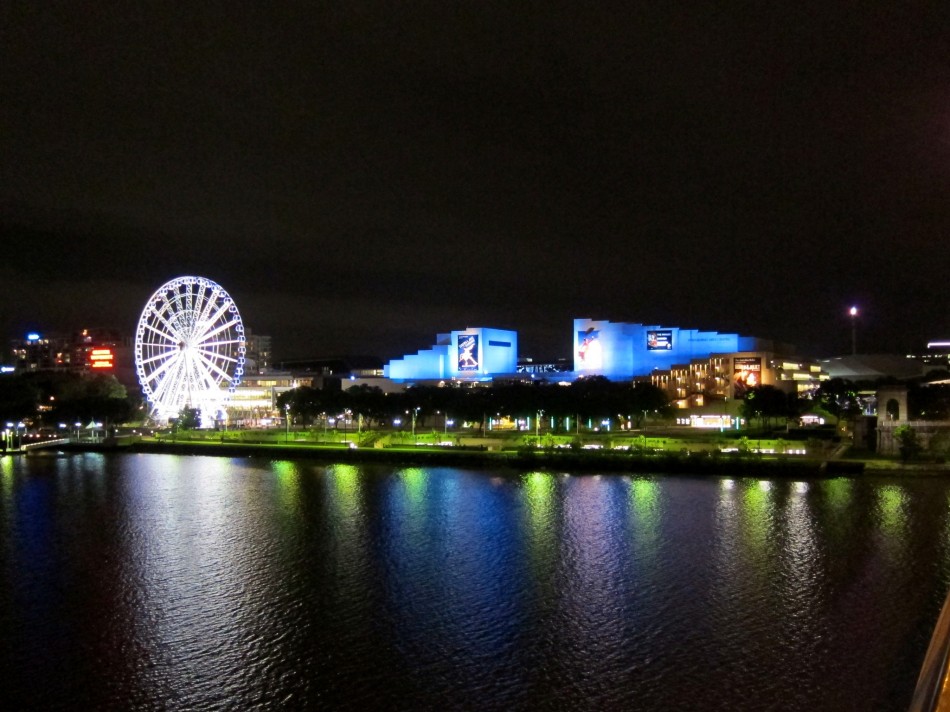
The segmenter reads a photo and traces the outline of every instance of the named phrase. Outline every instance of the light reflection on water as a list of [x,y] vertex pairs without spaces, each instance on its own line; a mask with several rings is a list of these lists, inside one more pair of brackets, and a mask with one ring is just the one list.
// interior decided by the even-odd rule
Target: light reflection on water
[[13,707],[116,709],[369,709],[903,709],[950,578],[950,485],[938,479],[824,480],[809,481],[623,476],[566,476],[550,472],[484,473],[445,468],[326,467],[304,462],[86,454],[66,457],[1,458],[0,466],[0,674],[15,682],[3,691]]

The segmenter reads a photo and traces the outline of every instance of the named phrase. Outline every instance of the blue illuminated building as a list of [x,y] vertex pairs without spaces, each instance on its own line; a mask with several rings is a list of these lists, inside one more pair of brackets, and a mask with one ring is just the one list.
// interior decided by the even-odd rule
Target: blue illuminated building
[[477,381],[488,380],[497,375],[517,373],[517,332],[495,328],[477,327],[438,335],[434,346],[389,362],[384,368],[384,376],[398,382],[451,379],[467,381]]
[[574,373],[577,377],[598,375],[613,380],[627,380],[635,377],[648,375],[657,370],[669,369],[676,364],[689,364],[693,359],[708,358],[714,354],[728,354],[772,348],[772,342],[739,335],[679,328],[575,318],[573,333]]
[[[560,380],[588,376],[602,376],[612,380],[629,380],[717,354],[766,351],[774,347],[771,341],[720,332],[588,319],[575,319],[573,323],[573,374],[553,373],[550,377]],[[514,375],[518,370],[517,331],[481,327],[438,335],[434,346],[389,362],[384,368],[384,376],[398,382],[433,380],[490,381],[493,377]]]

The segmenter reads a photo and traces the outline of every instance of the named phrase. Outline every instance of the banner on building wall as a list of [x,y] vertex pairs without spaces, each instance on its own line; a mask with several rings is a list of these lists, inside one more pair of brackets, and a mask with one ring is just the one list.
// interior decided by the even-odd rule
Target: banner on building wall
[[760,357],[737,357],[733,359],[734,370],[733,377],[733,394],[735,399],[744,399],[747,392],[751,389],[761,385],[762,367]]
[[478,335],[469,335],[463,334],[458,336],[458,358],[457,360],[459,372],[467,372],[478,371],[479,367],[478,358]]
[[578,370],[595,369],[601,369],[603,365],[603,353],[599,330],[592,328],[588,328],[587,330],[578,332],[577,337],[578,348],[577,353],[577,358]]
[[673,334],[672,330],[651,330],[647,332],[647,350],[671,350],[673,346]]
[[108,348],[94,348],[89,353],[89,365],[94,369],[112,369],[114,366],[114,355],[112,350]]

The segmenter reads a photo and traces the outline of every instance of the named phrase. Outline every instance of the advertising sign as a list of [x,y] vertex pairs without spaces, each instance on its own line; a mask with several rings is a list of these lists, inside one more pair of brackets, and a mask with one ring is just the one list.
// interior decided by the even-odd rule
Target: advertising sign
[[761,357],[736,357],[733,361],[734,366],[733,381],[733,390],[734,398],[743,400],[747,392],[751,389],[761,385]]
[[673,346],[673,334],[672,330],[651,330],[647,332],[647,350],[671,350]]
[[478,358],[478,335],[473,335],[462,334],[458,336],[458,372],[468,372],[477,371],[479,367]]
[[114,365],[114,358],[112,350],[108,348],[94,348],[89,354],[89,362],[92,369],[111,369]]
[[599,330],[592,328],[588,328],[587,330],[578,332],[577,336],[578,346],[577,358],[578,370],[591,369],[601,369],[603,365],[603,353]]

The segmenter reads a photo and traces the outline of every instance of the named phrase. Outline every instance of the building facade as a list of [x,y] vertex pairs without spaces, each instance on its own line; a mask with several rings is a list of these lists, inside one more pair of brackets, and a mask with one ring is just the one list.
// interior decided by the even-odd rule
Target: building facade
[[674,406],[680,409],[707,408],[715,403],[728,409],[730,401],[743,399],[750,389],[760,386],[773,386],[787,393],[796,393],[801,396],[808,396],[828,377],[817,361],[779,355],[768,351],[742,351],[733,353],[714,354],[706,358],[693,359],[689,363],[676,365],[668,369],[658,369],[649,375],[635,379],[649,382],[665,392]]
[[573,335],[574,371],[577,376],[601,376],[620,381],[649,375],[658,370],[670,370],[698,359],[708,359],[715,354],[729,354],[773,349],[771,341],[733,334],[668,327],[587,319],[574,319]]
[[398,382],[436,380],[485,381],[499,375],[513,374],[517,372],[518,337],[516,331],[485,327],[472,327],[437,335],[436,343],[431,347],[389,362],[384,367],[384,376]]

